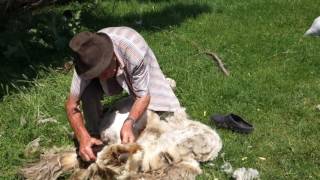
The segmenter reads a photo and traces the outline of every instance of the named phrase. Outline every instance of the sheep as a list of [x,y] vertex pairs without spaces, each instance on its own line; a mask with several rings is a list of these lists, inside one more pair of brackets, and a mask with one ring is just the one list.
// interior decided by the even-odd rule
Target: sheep
[[74,148],[48,152],[41,156],[40,161],[27,165],[21,169],[22,175],[27,179],[56,179],[66,173],[71,174],[70,179],[78,180],[91,179],[97,180],[102,179],[117,179],[121,180],[126,179],[159,179],[163,180],[176,179],[187,179],[194,180],[196,176],[202,173],[199,163],[212,160],[217,156],[222,147],[222,143],[220,138],[216,131],[200,122],[191,120],[187,115],[184,108],[182,108],[171,114],[170,113],[160,115],[148,109],[134,126],[134,133],[137,139],[135,143],[125,144],[121,144],[120,131],[122,125],[128,115],[133,102],[131,98],[127,97],[119,101],[106,113],[100,126],[100,132],[102,140],[106,145],[103,148],[97,155],[97,160],[89,165],[85,165],[78,157]]
[[304,36],[320,36],[320,16],[316,18],[313,22],[310,28],[305,32]]

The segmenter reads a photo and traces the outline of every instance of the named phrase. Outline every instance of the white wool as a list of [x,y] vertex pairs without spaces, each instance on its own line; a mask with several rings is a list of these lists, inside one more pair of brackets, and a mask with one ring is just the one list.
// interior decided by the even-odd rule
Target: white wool
[[174,90],[176,89],[176,81],[170,78],[166,78],[166,79],[168,82],[171,88]]
[[306,32],[304,35],[307,36],[320,36],[320,16],[316,18],[313,22],[311,26]]
[[[101,139],[109,144],[120,144],[121,142],[120,132],[123,124],[129,115],[130,106],[133,104],[132,99],[128,98],[124,98],[115,104],[113,108],[118,110],[116,110],[112,112],[106,113],[101,124],[100,125],[100,131]],[[136,135],[137,137],[140,132],[145,126],[147,122],[147,113],[144,113],[138,122],[134,124],[134,126],[133,130],[135,135]]]
[[[114,144],[120,144],[121,142],[120,135],[120,131],[124,122],[128,116],[128,113],[121,113],[118,111],[115,112],[115,117],[116,117],[111,125],[108,127],[108,131],[104,131],[104,133],[101,133],[102,138],[104,142],[106,142]],[[107,117],[105,118],[110,119],[111,122],[111,118]]]
[[224,153],[221,154],[221,155],[223,159],[224,163],[220,168],[222,171],[229,175],[233,174],[232,175],[232,177],[237,180],[250,180],[259,179],[259,172],[255,169],[249,168],[247,169],[243,167],[241,168],[239,168],[234,171],[233,172],[233,168],[231,164],[231,163],[224,160]]
[[[141,162],[141,170],[144,172],[164,168],[168,166],[168,158],[171,163],[177,163],[190,158],[201,162],[214,159],[218,154],[222,147],[222,143],[218,134],[211,128],[199,122],[188,119],[187,115],[184,108],[182,108],[174,112],[173,116],[167,116],[164,120],[160,120],[160,117],[156,113],[149,111],[142,117],[134,127],[137,134],[140,129],[146,125],[146,129],[140,135],[137,139],[137,143],[142,147],[144,153],[137,153],[133,159],[137,159],[137,161]],[[103,130],[101,132],[102,140],[117,143],[121,142],[120,137],[120,131],[125,118],[128,116],[130,103],[125,103],[127,100],[121,100],[121,106],[116,104],[115,106],[120,109],[104,117],[106,121],[113,121],[111,125],[103,126]]]
[[[88,169],[70,169],[74,172],[71,178],[90,179],[101,178],[107,176],[113,179],[186,179],[194,180],[196,176],[202,172],[199,163],[214,159],[218,154],[222,147],[222,143],[218,134],[211,128],[197,121],[190,120],[185,112],[185,109],[181,108],[172,115],[168,116],[164,119],[160,119],[159,115],[152,111],[148,110],[134,126],[134,133],[137,139],[136,143],[122,145],[120,137],[120,132],[123,123],[128,116],[132,102],[128,97],[114,104],[116,105],[108,112],[104,118],[100,129],[102,140],[108,143],[98,155],[96,163],[91,164]],[[46,177],[57,177],[64,172],[64,165],[60,166],[60,155],[56,154],[58,158],[50,158],[50,162],[45,159],[36,164],[26,168],[24,172],[29,172],[24,176],[34,180],[38,177],[43,177],[42,174],[47,174]],[[76,167],[75,151],[73,154],[68,154],[69,160],[68,167]],[[50,167],[43,172],[35,172],[34,169],[38,169],[42,167]],[[127,154],[127,159],[120,161],[122,154]]]
[[36,122],[39,124],[52,123],[56,123],[59,122],[55,119],[51,117],[49,118],[40,119]]
[[27,145],[24,151],[24,155],[27,157],[31,156],[40,151],[40,142],[41,138],[39,137],[35,139],[29,143]]
[[237,180],[250,180],[259,179],[259,172],[255,169],[249,168],[247,169],[243,167],[237,169],[233,172],[233,176],[231,176]]
[[223,171],[227,174],[232,174],[233,170],[233,169],[232,165],[228,162],[226,162],[220,167],[222,171]]

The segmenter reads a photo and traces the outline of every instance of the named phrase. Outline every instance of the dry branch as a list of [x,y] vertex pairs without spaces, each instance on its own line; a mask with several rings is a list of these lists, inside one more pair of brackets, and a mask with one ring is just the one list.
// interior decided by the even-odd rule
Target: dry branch
[[178,35],[178,34],[175,33],[171,31],[170,33],[176,37],[186,42],[191,44],[194,48],[196,48],[199,53],[208,55],[209,56],[215,61],[217,62],[218,66],[226,76],[229,76],[230,74],[228,70],[224,67],[224,63],[223,62],[216,53],[208,50],[202,50],[205,48],[201,48],[196,42],[191,40]]
[[225,68],[223,63],[222,61],[215,53],[211,52],[204,52],[205,54],[213,58],[218,64],[218,65],[225,75],[228,76],[230,75],[229,71]]

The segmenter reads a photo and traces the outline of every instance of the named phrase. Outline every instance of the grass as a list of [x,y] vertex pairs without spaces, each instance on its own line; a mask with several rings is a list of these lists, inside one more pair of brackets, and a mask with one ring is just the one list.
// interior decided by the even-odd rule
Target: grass
[[[249,0],[245,1],[229,0],[149,1],[118,1],[112,14],[112,2],[102,1],[96,11],[82,11],[81,29],[97,30],[106,26],[116,26],[125,25],[134,27],[141,32],[154,51],[165,74],[177,81],[177,95],[191,117],[209,125],[209,115],[217,113],[226,114],[232,112],[248,119],[255,126],[255,131],[248,136],[221,129],[217,130],[223,141],[224,159],[220,155],[215,161],[202,164],[204,172],[198,179],[228,179],[229,175],[224,174],[220,169],[224,160],[230,162],[235,168],[250,167],[259,170],[262,179],[320,179],[320,154],[319,133],[320,125],[319,121],[320,113],[315,107],[319,104],[320,86],[319,73],[320,43],[319,38],[306,38],[302,36],[314,18],[319,15],[318,8],[320,4],[317,0],[292,1],[288,0]],[[41,137],[41,147],[63,146],[72,143],[66,136],[70,131],[64,111],[64,102],[70,86],[71,72],[67,73],[58,70],[59,63],[55,62],[55,66],[51,68],[36,67],[36,78],[30,82],[28,87],[17,86],[17,91],[3,97],[0,103],[0,179],[16,179],[19,167],[33,159],[25,157],[23,152],[26,145],[35,138]],[[232,74],[228,77],[223,75],[211,59],[200,53],[190,44],[182,39],[192,40],[204,49],[208,49],[218,53]],[[49,7],[57,13],[65,9],[71,9],[76,5],[82,8],[85,4],[71,3],[63,6]],[[59,58],[60,67],[68,55],[55,52],[46,55],[52,59]],[[59,122],[37,125],[37,120],[51,117]],[[143,20],[141,25],[135,24],[139,20]]]

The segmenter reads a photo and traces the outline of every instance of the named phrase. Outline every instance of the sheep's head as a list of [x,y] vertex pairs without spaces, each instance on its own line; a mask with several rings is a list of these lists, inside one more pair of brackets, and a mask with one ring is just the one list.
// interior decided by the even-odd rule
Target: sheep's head
[[116,144],[105,146],[97,155],[97,159],[95,163],[93,163],[88,167],[84,169],[79,169],[72,175],[71,179],[111,179],[122,174],[123,171],[125,170],[126,164],[129,158],[135,153],[140,150],[141,150],[141,148],[138,144],[134,143],[130,144]]
[[114,174],[119,174],[125,167],[125,165],[129,157],[131,156],[139,150],[141,150],[141,148],[138,144],[134,143],[130,144],[116,144],[105,147],[102,151],[98,153],[97,159],[96,163],[99,169],[103,171],[106,170],[113,173]]

